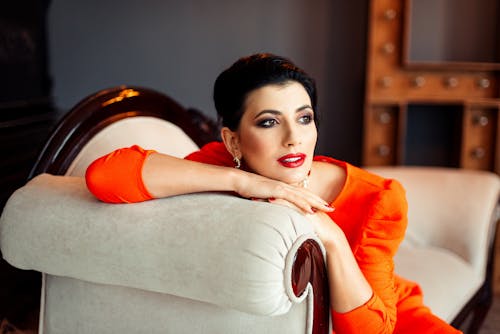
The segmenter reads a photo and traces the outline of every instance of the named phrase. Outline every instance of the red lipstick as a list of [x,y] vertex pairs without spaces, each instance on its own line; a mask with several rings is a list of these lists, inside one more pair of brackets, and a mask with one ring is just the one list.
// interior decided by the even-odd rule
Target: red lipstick
[[289,168],[294,168],[302,166],[305,161],[306,155],[307,154],[300,153],[297,153],[293,154],[288,154],[278,159],[278,162],[283,166]]

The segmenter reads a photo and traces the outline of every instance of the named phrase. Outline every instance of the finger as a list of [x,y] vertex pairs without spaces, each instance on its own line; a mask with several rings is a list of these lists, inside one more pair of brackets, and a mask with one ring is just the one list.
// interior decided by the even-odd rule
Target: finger
[[308,215],[312,213],[306,208],[308,207],[304,208],[299,207],[299,205],[288,200],[282,199],[275,199],[271,201],[270,202],[270,203],[279,205],[287,207],[295,210],[303,214]]
[[293,193],[292,192],[290,201],[305,213],[311,214],[315,213],[313,209],[315,204],[314,203],[318,201],[316,198],[305,195],[304,197],[304,194],[299,192],[300,193]]
[[299,197],[297,204],[307,212],[309,213],[313,213],[317,211],[330,212],[334,211],[334,208],[320,197],[310,191],[299,188],[300,193],[304,197],[302,201]]

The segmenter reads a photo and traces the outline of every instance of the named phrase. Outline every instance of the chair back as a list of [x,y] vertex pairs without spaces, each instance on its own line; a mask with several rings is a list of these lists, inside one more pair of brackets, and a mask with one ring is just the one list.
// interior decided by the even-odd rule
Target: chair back
[[147,88],[120,86],[99,91],[82,100],[62,118],[51,134],[29,175],[29,179],[41,173],[48,173],[56,175],[64,175],[83,176],[87,167],[93,160],[118,148],[135,145],[180,157],[182,157],[203,145],[218,138],[218,128],[214,122],[195,109],[187,109],[166,95]]

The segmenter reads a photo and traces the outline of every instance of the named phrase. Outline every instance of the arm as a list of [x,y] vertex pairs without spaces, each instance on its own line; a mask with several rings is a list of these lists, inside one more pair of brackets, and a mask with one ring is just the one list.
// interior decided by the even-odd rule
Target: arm
[[352,251],[342,230],[330,220],[326,214],[321,213],[311,216],[315,230],[325,246],[327,253],[327,266],[329,275],[333,321],[336,331],[343,333],[392,333],[396,320],[396,308],[397,298],[393,268],[393,257],[399,245],[403,238],[406,226],[406,202],[403,189],[397,182],[391,182],[387,189],[381,191],[364,209],[367,213],[365,222],[361,222],[363,226],[363,233]]
[[89,166],[86,175],[87,184],[89,189],[95,196],[104,201],[114,203],[135,202],[190,193],[213,191],[225,191],[234,192],[246,198],[283,198],[293,203],[306,212],[312,212],[312,208],[327,211],[331,210],[321,198],[309,191],[258,175],[233,168],[208,164],[182,159],[152,151],[147,151],[135,146],[133,147],[120,149],[98,159]]
[[360,269],[344,233],[337,224],[333,223],[329,216],[321,212],[308,216],[314,228],[325,248],[326,252],[326,260],[330,289],[330,294],[331,308],[336,312],[343,313],[348,312],[366,303],[373,296],[373,291],[365,277]]

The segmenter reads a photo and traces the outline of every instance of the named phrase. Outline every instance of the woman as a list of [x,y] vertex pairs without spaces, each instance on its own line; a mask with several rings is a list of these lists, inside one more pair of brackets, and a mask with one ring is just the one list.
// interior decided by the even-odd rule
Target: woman
[[418,286],[395,275],[393,271],[393,257],[404,235],[407,221],[406,216],[407,206],[404,191],[397,181],[384,179],[341,161],[326,157],[314,157],[317,134],[316,92],[314,81],[302,70],[286,59],[269,54],[257,54],[239,60],[219,75],[215,83],[214,92],[215,105],[222,124],[221,136],[223,143],[211,143],[182,160],[135,146],[117,150],[97,160],[88,168],[86,176],[89,190],[105,202],[135,202],[188,193],[210,191],[231,191],[243,197],[262,200],[295,208],[306,215],[326,249],[334,332],[340,333],[458,333],[453,328],[432,314],[422,303],[422,295]]

